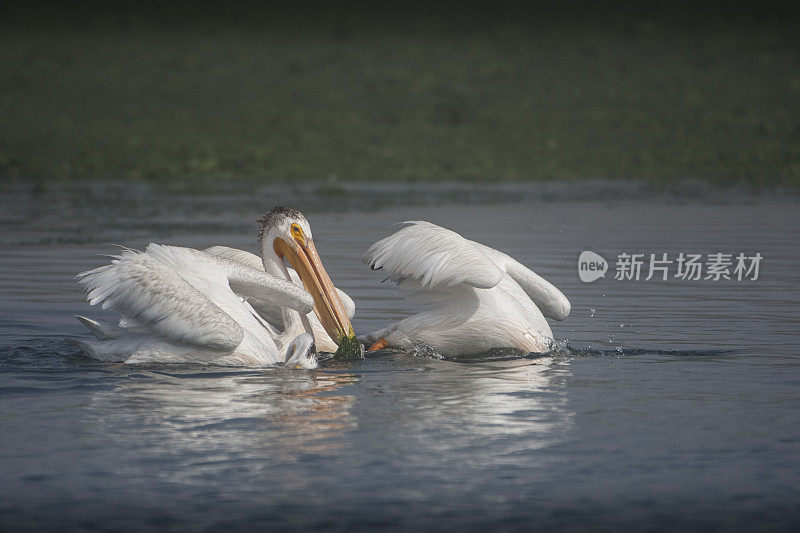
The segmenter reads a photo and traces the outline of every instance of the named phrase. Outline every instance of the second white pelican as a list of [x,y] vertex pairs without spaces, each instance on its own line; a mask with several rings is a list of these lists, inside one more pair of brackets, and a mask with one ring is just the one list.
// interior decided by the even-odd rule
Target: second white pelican
[[428,305],[428,309],[363,337],[367,343],[374,343],[371,349],[390,347],[407,349],[420,345],[427,345],[443,355],[469,355],[483,352],[493,348],[514,348],[532,352],[545,352],[552,346],[553,334],[544,316],[563,321],[570,313],[570,302],[556,287],[508,255],[468,239],[450,230],[425,221],[409,221],[405,227],[372,245],[363,256],[372,269],[384,270],[397,285]]
[[[123,316],[118,326],[78,317],[97,336],[97,341],[75,341],[87,354],[97,359],[130,363],[147,362],[186,362],[210,364],[259,366],[281,362],[307,368],[316,367],[315,349],[311,327],[306,315],[313,309],[328,335],[339,342],[354,337],[349,318],[316,251],[308,221],[297,211],[280,206],[260,219],[259,243],[262,257],[262,268],[258,269],[193,249],[152,244],[143,252],[127,251],[119,255],[108,265],[80,274],[78,279],[87,289],[89,302],[119,311]],[[286,330],[281,334],[259,316],[242,295],[280,307]],[[284,264],[284,257],[293,265],[305,288],[293,283]]]

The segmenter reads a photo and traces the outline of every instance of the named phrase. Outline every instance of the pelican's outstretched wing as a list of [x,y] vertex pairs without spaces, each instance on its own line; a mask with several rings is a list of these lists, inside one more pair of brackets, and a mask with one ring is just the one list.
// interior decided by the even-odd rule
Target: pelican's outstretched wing
[[[179,271],[193,272],[200,267],[204,272],[208,269],[218,269],[223,272],[232,290],[239,295],[272,302],[283,307],[288,307],[303,313],[311,312],[314,304],[312,296],[301,287],[287,281],[268,274],[261,268],[251,268],[240,262],[215,256],[190,248],[160,245],[151,243],[145,252],[164,264],[172,267]],[[209,268],[202,268],[205,264]]]
[[[204,252],[213,256],[229,260],[257,270],[263,270],[263,264],[261,259],[256,255],[243,250],[222,246],[214,246],[205,249]],[[336,290],[349,318],[353,318],[355,311],[355,303],[349,295],[337,287]],[[302,282],[292,267],[286,267],[293,282],[299,286],[303,286]],[[277,314],[273,313],[267,313],[280,318],[280,307],[276,305]],[[269,303],[261,300],[263,304]]]
[[[150,328],[161,336],[171,341],[232,352],[241,342],[244,334],[243,330],[235,320],[201,292],[193,287],[172,269],[145,253],[127,251],[115,258],[110,264],[79,274],[78,279],[88,292],[87,298],[91,305],[99,304],[104,308],[111,308]],[[223,274],[211,272],[207,281],[227,284]]]
[[374,269],[384,269],[396,283],[409,278],[416,280],[425,289],[444,288],[464,284],[477,288],[492,288],[502,280],[503,271],[473,243],[452,231],[425,221],[408,221],[406,226],[387,237],[373,244],[364,255],[364,260]]
[[560,290],[540,276],[513,258],[504,253],[473,241],[469,241],[479,249],[514,280],[540,309],[544,315],[559,321],[567,318],[571,309],[570,302]]
[[247,251],[224,246],[213,246],[203,250],[203,252],[213,256],[233,261],[257,270],[262,270],[264,269],[262,261],[257,255]]

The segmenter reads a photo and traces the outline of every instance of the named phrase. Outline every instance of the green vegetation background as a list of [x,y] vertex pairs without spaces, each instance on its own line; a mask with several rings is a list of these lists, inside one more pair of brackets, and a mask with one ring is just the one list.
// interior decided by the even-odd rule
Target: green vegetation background
[[520,12],[512,3],[466,8],[457,3],[370,8],[370,4],[327,4],[274,8],[252,5],[222,7],[152,3],[119,10],[94,6],[47,11],[20,4],[5,14],[0,39],[0,177],[4,180],[122,179],[127,180],[214,179],[303,180],[500,180],[625,178],[667,182],[694,177],[717,183],[747,182],[752,185],[800,185],[800,50],[796,20],[774,5],[696,8],[687,3],[647,10],[576,2],[536,5]]

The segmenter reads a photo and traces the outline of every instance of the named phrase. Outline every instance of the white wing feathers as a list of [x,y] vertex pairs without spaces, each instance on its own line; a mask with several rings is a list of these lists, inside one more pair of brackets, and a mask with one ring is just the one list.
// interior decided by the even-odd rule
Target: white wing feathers
[[406,226],[389,236],[373,244],[364,255],[364,260],[374,269],[384,269],[396,283],[408,278],[416,279],[424,289],[449,287],[464,284],[477,288],[492,288],[502,280],[503,273],[497,265],[469,241],[454,232],[425,221],[408,221]]
[[235,321],[208,298],[184,280],[171,269],[147,254],[129,251],[118,256],[109,264],[78,275],[79,282],[85,286],[91,306],[99,303],[104,309],[111,308],[146,325],[160,335],[172,341],[213,348],[232,352],[240,343],[244,334],[242,329]]
[[517,261],[510,258],[510,262],[506,264],[506,271],[520,286],[531,299],[540,309],[545,316],[561,321],[567,318],[571,309],[570,303],[564,294],[553,285]]
[[545,316],[560,321],[566,319],[570,312],[571,308],[570,302],[563,293],[552,284],[513,258],[502,252],[498,251],[476,242],[470,241],[475,246],[486,254],[493,262],[513,279],[540,309]]
[[236,294],[275,303],[307,313],[313,309],[313,298],[301,287],[258,270],[230,260],[212,256],[194,249],[154,244],[150,244],[145,252],[127,251],[115,257],[112,263],[78,275],[79,282],[86,288],[90,304],[115,309],[126,317],[171,341],[233,352],[242,341],[244,334],[243,327],[260,330],[253,312]]
[[264,270],[262,259],[253,253],[242,250],[224,246],[212,246],[202,251],[213,256],[233,261],[257,270]]
[[305,313],[312,312],[314,304],[313,297],[303,287],[270,275],[262,270],[257,270],[229,262],[225,269],[231,288],[237,294],[248,297],[267,301]]
[[[381,268],[389,274],[390,278],[399,283],[407,279],[416,280],[423,289],[429,290],[453,287],[462,284],[484,289],[492,288],[502,280],[504,273],[509,275],[541,310],[544,315],[557,320],[564,320],[570,313],[570,304],[567,298],[553,285],[508,255],[476,242],[464,238],[454,232],[425,221],[409,221],[405,227],[372,245],[364,255],[364,260],[375,269]],[[441,299],[441,295],[434,295],[432,302]]]
[[[213,256],[233,261],[257,270],[263,270],[263,265],[262,261],[257,255],[243,250],[222,246],[214,246],[205,249],[204,252]],[[336,288],[338,294],[347,313],[349,318],[353,318],[355,311],[355,303],[349,295],[340,289]],[[286,266],[292,280],[295,284],[302,287],[302,282],[292,267]]]
[[[154,257],[164,264],[183,271],[192,270],[202,267],[202,272],[217,270],[223,272],[232,290],[242,296],[255,298],[291,308],[304,313],[310,312],[314,304],[312,296],[301,287],[266,273],[258,258],[259,268],[253,268],[240,261],[212,255],[195,249],[161,245],[150,243],[145,252]],[[248,252],[239,251],[242,255]]]

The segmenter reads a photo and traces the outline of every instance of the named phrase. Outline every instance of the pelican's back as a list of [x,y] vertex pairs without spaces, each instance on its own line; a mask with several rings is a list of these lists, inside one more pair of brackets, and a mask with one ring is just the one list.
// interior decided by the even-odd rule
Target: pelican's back
[[87,291],[90,303],[118,311],[126,321],[136,325],[132,328],[119,328],[122,332],[113,339],[78,344],[90,355],[106,360],[185,362],[209,363],[235,352],[247,356],[249,364],[268,363],[277,357],[277,348],[266,330],[256,317],[252,309],[231,291],[224,270],[215,264],[217,260],[198,251],[185,248],[152,244],[143,252],[127,251],[115,257],[110,264],[79,274],[78,279]]

